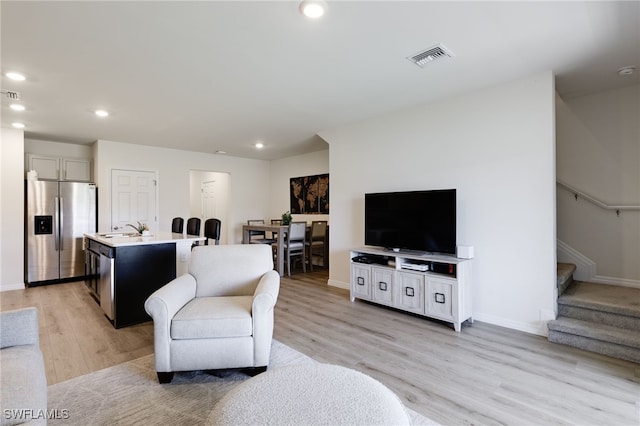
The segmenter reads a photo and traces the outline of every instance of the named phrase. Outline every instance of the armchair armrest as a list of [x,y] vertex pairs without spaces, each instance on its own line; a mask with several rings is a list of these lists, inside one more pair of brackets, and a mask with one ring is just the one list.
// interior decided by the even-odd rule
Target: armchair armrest
[[22,345],[39,345],[38,317],[36,307],[27,308],[2,312],[0,314],[0,348]]
[[187,273],[176,278],[151,294],[145,302],[145,310],[152,317],[154,325],[154,347],[156,371],[161,372],[167,372],[171,371],[170,360],[170,349],[171,335],[170,333],[171,321],[177,312],[187,303],[195,297],[196,291],[196,281],[194,277]]
[[277,271],[271,270],[262,276],[258,284],[254,293],[252,307],[253,334],[254,340],[254,362],[256,367],[267,366],[269,361],[271,342],[273,336],[274,316],[273,310],[278,297],[280,284],[280,277]]

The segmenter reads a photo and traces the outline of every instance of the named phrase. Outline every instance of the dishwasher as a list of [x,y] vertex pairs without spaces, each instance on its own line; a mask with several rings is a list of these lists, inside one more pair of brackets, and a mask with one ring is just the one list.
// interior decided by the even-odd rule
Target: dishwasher
[[93,268],[93,272],[92,277],[87,284],[94,294],[106,316],[113,322],[115,315],[114,293],[115,289],[115,263],[116,251],[114,247],[110,247],[93,240],[89,238],[89,243],[87,246],[87,260],[90,269]]
[[99,272],[98,287],[100,306],[108,318],[113,321],[115,317],[114,295],[115,273],[114,267],[115,261],[115,248],[100,244],[96,244],[100,255],[99,264]]
[[100,254],[96,243],[92,243],[91,239],[84,238],[83,243],[85,251],[85,283],[94,299],[99,302],[99,264]]

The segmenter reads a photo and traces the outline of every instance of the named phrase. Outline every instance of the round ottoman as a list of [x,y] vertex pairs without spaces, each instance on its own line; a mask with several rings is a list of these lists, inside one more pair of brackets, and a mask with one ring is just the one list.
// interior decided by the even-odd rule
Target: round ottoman
[[207,419],[208,425],[254,425],[261,424],[284,425],[338,425],[342,424],[357,425],[410,425],[410,418],[399,398],[381,383],[362,373],[340,366],[319,363],[289,366],[267,371],[240,384],[224,396],[217,404]]

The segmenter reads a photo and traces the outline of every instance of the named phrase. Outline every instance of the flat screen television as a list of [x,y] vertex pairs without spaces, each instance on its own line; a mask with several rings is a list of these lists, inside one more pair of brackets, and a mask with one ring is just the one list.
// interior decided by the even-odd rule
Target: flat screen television
[[456,189],[377,193],[365,193],[365,245],[383,247],[389,249],[449,254],[456,255]]

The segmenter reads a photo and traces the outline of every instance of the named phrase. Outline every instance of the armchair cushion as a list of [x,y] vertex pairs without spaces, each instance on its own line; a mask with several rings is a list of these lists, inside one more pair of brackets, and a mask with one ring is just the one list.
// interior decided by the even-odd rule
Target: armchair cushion
[[171,339],[197,339],[220,338],[252,336],[252,326],[251,312],[253,296],[231,296],[229,297],[202,297],[191,300],[176,314],[171,322]]

